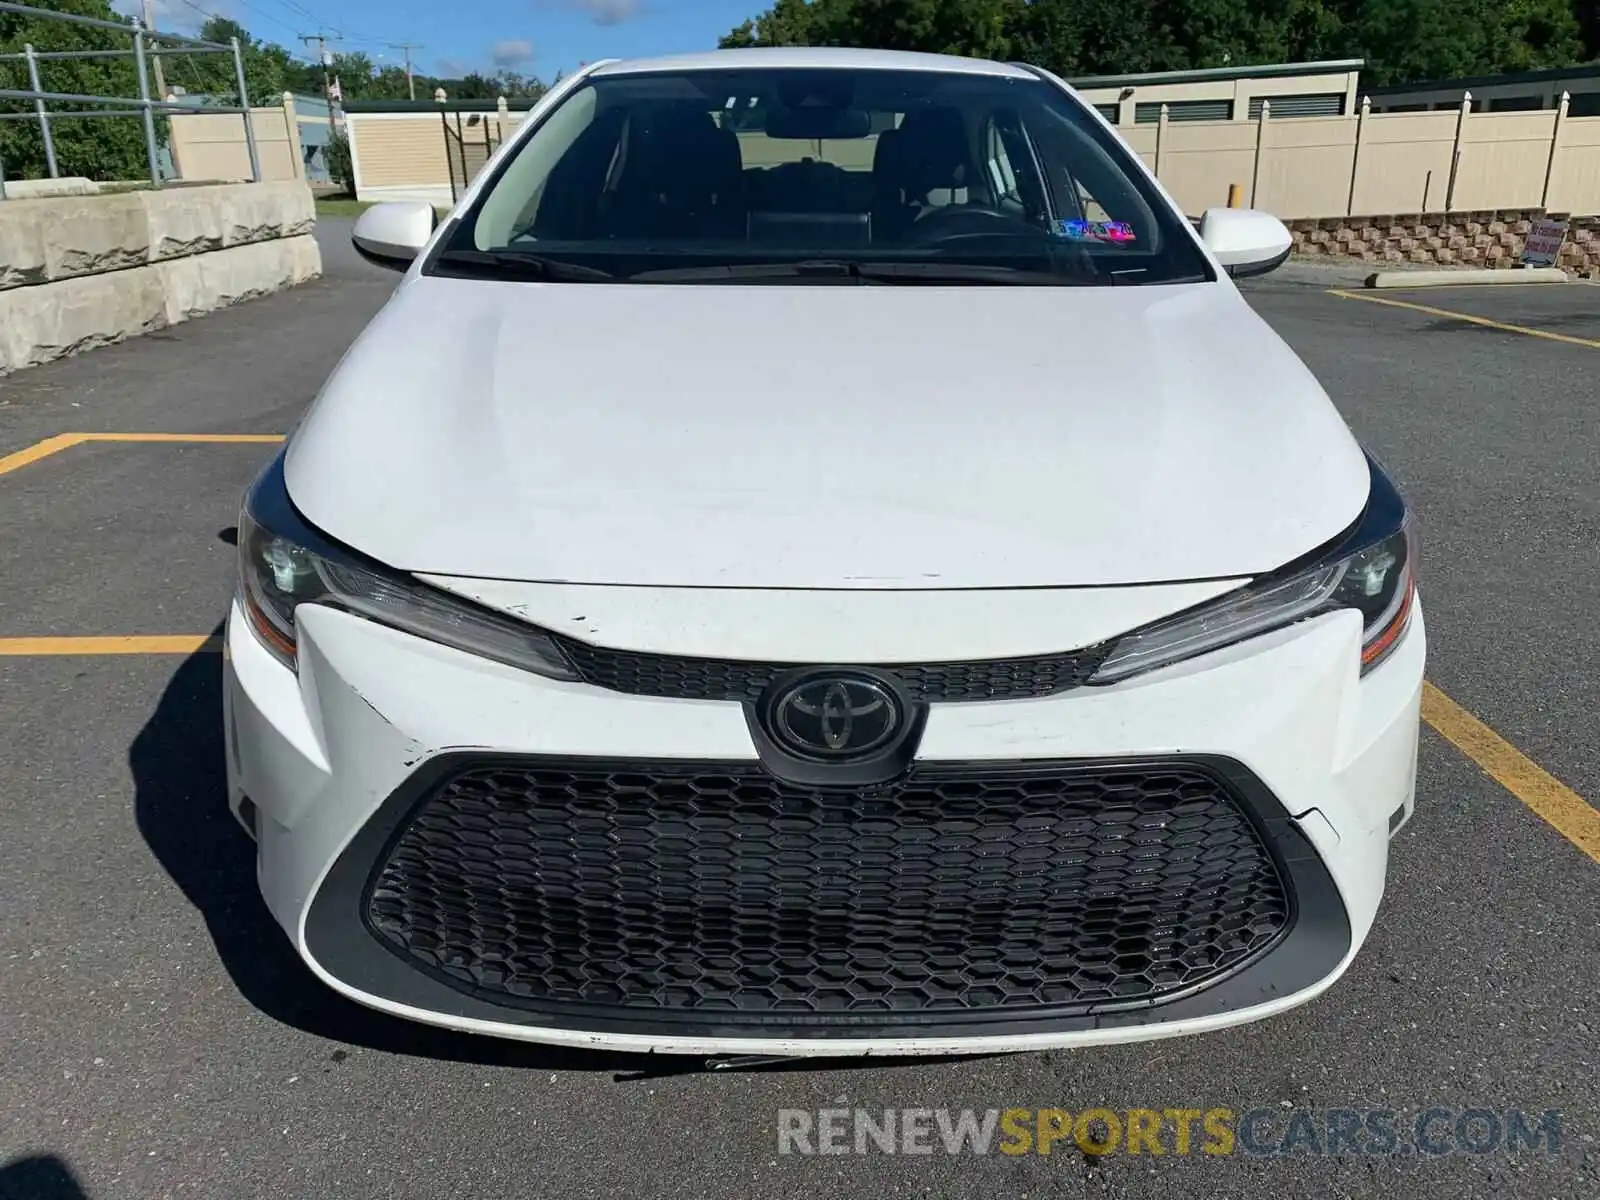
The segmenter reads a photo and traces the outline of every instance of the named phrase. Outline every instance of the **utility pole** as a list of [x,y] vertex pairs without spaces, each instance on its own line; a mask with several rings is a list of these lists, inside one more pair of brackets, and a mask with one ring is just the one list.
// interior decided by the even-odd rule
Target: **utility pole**
[[336,135],[337,129],[334,113],[334,105],[332,93],[332,83],[328,70],[333,58],[326,48],[327,38],[323,33],[312,35],[298,35],[305,44],[316,43],[318,61],[322,68],[324,87],[324,97],[327,107],[327,114],[330,136]]
[[[152,54],[152,61],[154,80],[157,98],[163,101],[167,100],[167,92],[162,64],[159,54]],[[153,34],[157,32],[155,24],[152,0],[142,0],[142,10],[141,23],[147,31]]]
[[421,44],[413,43],[389,43],[387,47],[403,51],[405,58],[405,68],[409,97],[413,102],[415,99],[415,88],[412,63],[412,51],[422,48]]

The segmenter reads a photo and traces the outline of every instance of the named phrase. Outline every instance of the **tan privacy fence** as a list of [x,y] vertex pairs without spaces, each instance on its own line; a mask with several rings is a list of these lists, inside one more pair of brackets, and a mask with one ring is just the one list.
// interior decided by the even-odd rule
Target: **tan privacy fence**
[[[177,114],[170,117],[170,146],[177,175],[184,180],[227,181],[251,179],[249,155],[241,115],[200,113]],[[292,95],[286,93],[280,105],[251,108],[262,181],[284,181],[302,178],[304,170],[301,144]]]
[[1454,111],[1373,114],[1365,102],[1356,116],[1272,118],[1268,104],[1257,121],[1160,122],[1119,130],[1189,215],[1226,203],[1230,185],[1241,184],[1247,204],[1286,218],[1343,216],[1351,214],[1535,208],[1583,214],[1600,213],[1600,117],[1571,118],[1565,97],[1556,111],[1473,113],[1470,98]]
[[[1600,117],[1569,117],[1565,97],[1556,111],[1474,113],[1469,97],[1457,111],[1372,114],[1365,102],[1353,116],[1272,117],[1269,103],[1253,121],[1159,121],[1119,128],[1118,133],[1147,162],[1187,215],[1227,203],[1230,185],[1241,185],[1245,203],[1287,219],[1381,213],[1537,208],[1576,214],[1600,214]],[[347,112],[358,197],[368,200],[407,198],[450,204],[453,179],[472,178],[488,156],[477,144],[499,145],[527,114],[501,108],[477,112]],[[869,169],[874,139],[862,139],[849,155],[826,154],[853,169]],[[747,165],[760,165],[760,138],[740,135]],[[466,171],[458,161],[464,146]]]

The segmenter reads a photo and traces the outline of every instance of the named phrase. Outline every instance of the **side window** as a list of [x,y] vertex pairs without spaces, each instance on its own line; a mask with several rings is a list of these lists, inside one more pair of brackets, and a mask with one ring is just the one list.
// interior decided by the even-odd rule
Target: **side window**
[[1111,214],[1083,185],[1081,181],[1074,181],[1078,194],[1080,207],[1085,219],[1094,222],[1104,222],[1114,220]]
[[1000,208],[1020,214],[1024,212],[1025,206],[1017,180],[1017,173],[1010,160],[1002,133],[996,121],[992,117],[986,122],[984,142],[985,167],[989,177],[988,182]]

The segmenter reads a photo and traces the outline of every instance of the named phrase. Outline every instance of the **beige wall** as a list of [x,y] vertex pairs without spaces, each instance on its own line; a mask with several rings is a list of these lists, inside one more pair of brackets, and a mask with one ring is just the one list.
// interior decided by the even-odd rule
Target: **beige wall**
[[1341,117],[1311,117],[1298,119],[1269,121],[1261,126],[1262,152],[1251,205],[1273,212],[1291,213],[1310,212],[1339,201],[1338,188],[1348,189],[1354,163],[1356,140],[1356,121]]
[[447,203],[450,199],[450,176],[441,118],[437,113],[346,113],[357,196],[361,200],[416,199]]
[[1537,97],[1542,109],[1555,110],[1562,93],[1580,94],[1600,92],[1600,77],[1580,77],[1536,81],[1478,84],[1468,89],[1461,86],[1415,89],[1372,97],[1373,111],[1387,111],[1399,105],[1457,106],[1469,90],[1475,107],[1481,111],[1490,111],[1497,101]]
[[1557,112],[1472,113],[1465,123],[1456,180],[1455,206],[1462,209],[1519,208],[1541,205]]
[[1353,112],[1357,102],[1359,70],[1345,72],[1299,75],[1267,76],[1256,78],[1210,80],[1131,86],[1092,87],[1076,89],[1083,99],[1094,105],[1119,104],[1118,126],[1134,126],[1136,106],[1140,104],[1165,103],[1199,100],[1230,100],[1233,104],[1233,121],[1248,121],[1251,100],[1260,97],[1333,93],[1344,93],[1346,114]]
[[[172,154],[179,178],[189,181],[224,181],[251,180],[251,172],[243,118],[240,114],[188,113],[170,117]],[[281,105],[251,109],[262,181],[286,181],[301,178],[303,166],[297,126],[291,110]]]
[[[1145,128],[1118,131],[1138,151],[1154,140],[1160,154],[1141,153],[1183,210],[1191,216],[1227,202],[1229,183],[1240,183],[1248,202],[1284,218],[1437,211],[1455,211],[1543,207],[1556,212],[1600,213],[1600,117],[1558,119],[1558,112],[1496,113],[1445,111],[1283,119],[1260,122],[1164,123],[1152,138]],[[1449,188],[1453,161],[1456,172],[1454,193]],[[1260,157],[1253,152],[1259,131]]]
[[1230,184],[1241,182],[1248,199],[1255,157],[1257,130],[1255,122],[1189,122],[1157,125],[1157,176],[1187,212],[1192,199],[1206,198],[1206,204],[1226,203]]
[[1560,150],[1552,163],[1550,188],[1546,206],[1551,211],[1591,214],[1600,213],[1600,117],[1565,119],[1560,130]]
[[[412,199],[450,205],[452,166],[459,178],[461,165],[448,159],[443,118],[438,110],[418,113],[346,113],[357,196],[361,200]],[[461,130],[465,137],[468,176],[474,177],[488,158],[484,144],[484,124],[489,125],[491,145],[495,147],[514,134],[526,116],[525,111],[461,113]],[[456,113],[447,114],[454,133]]]
[[[1358,164],[1350,206],[1355,213],[1420,212],[1444,208],[1458,116],[1455,112],[1407,114],[1368,114],[1362,122]],[[1332,202],[1333,196],[1327,193],[1313,211],[1279,213],[1285,217],[1343,215],[1345,211]]]

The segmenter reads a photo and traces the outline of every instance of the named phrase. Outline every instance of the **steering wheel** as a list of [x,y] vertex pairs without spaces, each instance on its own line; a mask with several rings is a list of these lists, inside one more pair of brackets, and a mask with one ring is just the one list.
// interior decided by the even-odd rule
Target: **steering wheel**
[[961,240],[1025,234],[1038,236],[1041,232],[1037,226],[1020,217],[983,204],[962,204],[935,209],[918,218],[907,232],[905,241],[919,245],[934,246]]

